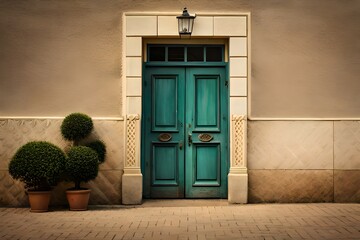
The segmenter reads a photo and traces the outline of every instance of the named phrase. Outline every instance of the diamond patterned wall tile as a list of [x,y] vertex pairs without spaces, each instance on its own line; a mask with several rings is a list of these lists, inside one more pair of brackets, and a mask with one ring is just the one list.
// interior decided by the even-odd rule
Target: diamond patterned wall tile
[[333,169],[333,123],[328,121],[248,121],[248,169]]
[[278,202],[282,203],[301,202],[333,202],[333,170],[249,170],[249,202],[255,203],[262,202]]
[[360,121],[334,121],[334,161],[335,169],[360,169]]
[[[8,119],[0,121],[0,205],[5,205],[20,206],[27,205],[28,201],[22,184],[13,180],[8,173],[8,165],[10,160],[18,148],[29,141],[42,140],[48,141],[57,145],[63,149],[67,149],[70,143],[63,139],[60,132],[61,120],[41,119],[29,120]],[[121,202],[121,179],[123,166],[124,152],[124,121],[100,120],[94,120],[94,130],[92,134],[86,141],[88,141],[94,138],[99,138],[105,142],[107,149],[107,154],[106,161],[100,167],[100,171],[96,180],[88,184],[93,187],[93,196],[89,203],[94,204],[117,204]],[[52,204],[66,204],[65,194],[63,190],[69,187],[69,184],[62,184],[54,189]]]
[[106,144],[107,150],[106,158],[104,163],[100,165],[100,170],[122,170],[124,165],[123,161],[124,157],[124,121],[106,121],[94,120],[94,131],[92,135],[102,140]]
[[0,170],[0,206],[27,206],[28,204],[28,199],[26,194],[25,193],[24,186],[21,182],[13,180],[11,176],[9,175],[8,171]]
[[334,186],[335,198],[335,202],[353,202],[360,203],[360,170],[335,170],[334,173]]
[[[103,205],[110,204],[121,204],[121,187],[122,171],[118,170],[103,170],[105,171],[100,171],[96,179],[88,182],[89,183],[82,183],[81,186],[91,189],[89,204],[98,204]],[[55,188],[53,192],[51,201],[51,205],[67,205],[66,195],[65,191],[70,188],[73,187],[73,183],[69,182],[62,182]]]
[[64,149],[68,143],[62,138],[60,131],[60,127],[62,120],[50,120],[46,119],[26,120],[18,120],[9,119],[5,120],[0,120],[0,170],[8,170],[8,163],[19,147],[30,141],[48,141],[53,143]]
[[[60,128],[62,120],[37,119],[33,120],[15,120],[10,119],[6,120],[0,120],[0,170],[7,170],[9,161],[15,153],[18,148],[29,141],[42,140],[51,142],[64,149],[68,148],[70,143],[64,140],[61,135]],[[118,169],[123,169],[124,147],[124,140],[123,121],[94,120],[94,130],[91,136],[86,141],[96,138],[99,138],[104,141],[107,147],[107,155],[105,163],[100,166],[102,170]]]
[[122,177],[123,171],[101,171],[98,176],[94,181],[89,182],[89,188],[92,189],[92,196],[89,203],[92,204],[121,204],[121,195]]

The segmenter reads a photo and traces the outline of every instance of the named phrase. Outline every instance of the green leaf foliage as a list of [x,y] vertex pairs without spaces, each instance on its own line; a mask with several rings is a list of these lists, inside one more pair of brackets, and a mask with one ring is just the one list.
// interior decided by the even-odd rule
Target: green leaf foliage
[[90,134],[93,129],[93,122],[91,118],[87,115],[82,113],[73,113],[64,118],[61,127],[61,132],[63,137],[68,140],[73,141],[78,141],[86,137]]
[[35,142],[30,142],[20,147],[11,160],[9,164],[9,172],[12,177],[25,183],[25,188],[35,190],[48,190],[57,184],[64,171],[66,157],[63,151],[58,147],[51,143],[43,141],[33,141]]
[[99,140],[95,140],[95,141],[89,143],[85,146],[89,147],[97,152],[100,164],[101,162],[102,164],[105,160],[106,154],[106,147],[103,141]]
[[76,146],[69,149],[68,155],[65,166],[66,175],[69,180],[75,182],[75,188],[78,189],[80,188],[80,182],[87,182],[90,180],[95,179],[98,173],[99,165],[98,167],[99,162],[98,155],[95,151],[88,147],[84,146]]

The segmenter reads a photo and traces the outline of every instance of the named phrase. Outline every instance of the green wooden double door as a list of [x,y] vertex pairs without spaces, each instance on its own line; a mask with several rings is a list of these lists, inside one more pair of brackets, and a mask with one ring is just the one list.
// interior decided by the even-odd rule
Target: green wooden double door
[[144,177],[144,198],[227,198],[228,151],[228,91],[225,67],[145,67],[143,83],[142,154],[142,170]]

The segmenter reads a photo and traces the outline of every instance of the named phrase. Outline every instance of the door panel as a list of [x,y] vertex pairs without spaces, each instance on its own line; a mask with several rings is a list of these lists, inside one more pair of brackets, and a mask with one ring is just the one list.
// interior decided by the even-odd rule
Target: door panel
[[178,75],[167,76],[159,75],[154,75],[151,80],[152,84],[152,118],[153,127],[152,125],[152,131],[178,131],[177,125],[178,121],[178,111],[174,111],[178,106],[177,98],[178,84]]
[[193,169],[194,169],[193,173],[193,177],[194,181],[193,186],[220,186],[221,182],[220,181],[220,171],[221,165],[220,148],[220,144],[194,144],[194,151],[193,162],[194,164]]
[[199,131],[203,130],[212,131],[220,131],[219,126],[219,80],[218,76],[194,76],[195,86],[194,92],[195,100],[195,107],[194,111],[195,115],[195,126],[194,131]]
[[184,94],[185,68],[149,68],[144,72],[143,111],[143,152],[142,156],[144,165],[143,169],[144,177],[144,196],[154,198],[184,198],[184,150],[179,147],[183,144],[184,134],[183,124],[184,118]]
[[153,198],[226,198],[227,194],[228,152],[228,92],[225,82],[225,68],[217,67],[208,68],[202,67],[149,67],[144,71],[143,96],[143,146],[142,159],[144,178],[144,197]]
[[227,124],[228,106],[227,101],[228,97],[228,93],[225,81],[225,69],[221,68],[188,68],[186,74],[186,128],[187,139],[185,163],[186,174],[185,187],[185,196],[188,198],[226,198],[227,194],[228,150],[228,129]]
[[173,144],[159,144],[155,143],[153,146],[153,154],[152,159],[153,163],[152,176],[152,186],[163,185],[171,185],[178,186],[178,170],[179,172],[178,165],[178,148],[177,144],[171,143]]

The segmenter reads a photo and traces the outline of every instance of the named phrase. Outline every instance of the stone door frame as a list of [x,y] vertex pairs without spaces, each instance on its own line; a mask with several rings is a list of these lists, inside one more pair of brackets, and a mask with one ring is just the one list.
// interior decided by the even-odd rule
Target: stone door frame
[[[230,136],[230,171],[228,175],[228,199],[230,203],[247,203],[248,193],[247,145],[248,90],[250,82],[250,13],[197,13],[194,25],[192,39],[201,39],[205,41],[210,39],[221,38],[228,39],[229,80],[230,84],[229,89],[230,116],[229,120]],[[140,164],[141,142],[141,124],[142,92],[142,65],[144,57],[143,45],[146,38],[157,38],[161,39],[179,38],[177,30],[177,21],[176,17],[180,13],[144,13],[128,12],[123,14],[123,28],[122,41],[123,45],[122,78],[123,114],[125,118],[125,134],[124,173],[122,177],[122,204],[141,204],[143,184]]]

